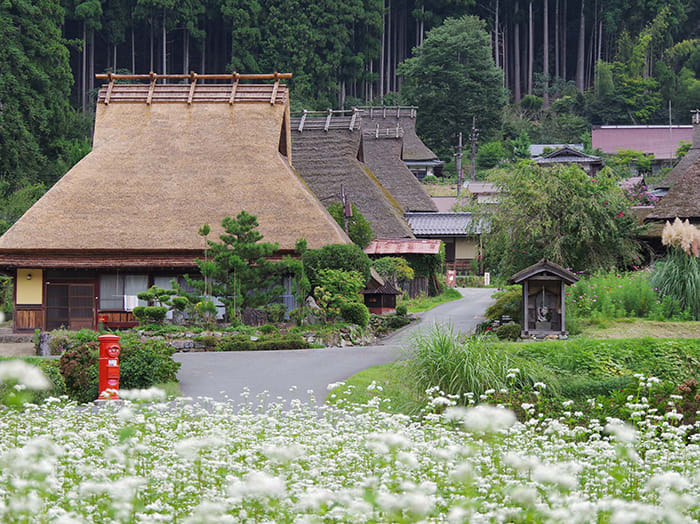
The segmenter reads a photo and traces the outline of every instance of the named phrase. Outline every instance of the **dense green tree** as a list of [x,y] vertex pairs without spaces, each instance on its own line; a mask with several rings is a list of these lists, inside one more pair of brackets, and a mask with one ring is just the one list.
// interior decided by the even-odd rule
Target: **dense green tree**
[[[348,220],[348,235],[353,243],[364,249],[368,246],[370,242],[375,236],[372,229],[371,224],[357,208],[353,203],[352,210],[353,215]],[[328,207],[328,211],[340,226],[344,228],[344,218],[343,207],[340,202],[335,202]]]
[[77,137],[87,134],[86,125],[69,105],[70,89],[73,81],[68,59],[69,53],[61,34],[64,12],[58,1],[50,0],[0,2],[0,178],[9,184],[7,191],[11,191],[27,183],[44,182],[51,185],[63,172],[57,163],[65,160]]
[[233,319],[241,309],[248,307],[258,307],[267,305],[283,293],[284,289],[280,284],[283,278],[294,267],[301,270],[301,264],[289,264],[285,261],[276,262],[270,261],[269,257],[277,251],[277,244],[261,242],[264,236],[257,231],[258,223],[256,217],[242,210],[235,218],[227,217],[221,222],[225,233],[219,235],[219,241],[206,240],[208,247],[206,260],[197,260],[200,272],[207,280],[188,279],[188,283],[203,295],[210,294],[219,298],[225,304],[228,318]]
[[441,26],[430,31],[422,47],[416,49],[414,57],[407,60],[399,67],[404,79],[402,93],[409,102],[420,107],[417,129],[428,145],[439,154],[448,155],[456,143],[460,132],[468,136],[472,122],[472,116],[476,115],[481,134],[485,138],[499,134],[501,111],[507,99],[503,87],[503,72],[495,66],[489,45],[489,36],[484,22],[473,16],[466,16],[458,19],[449,19]]
[[634,217],[627,211],[630,204],[617,184],[617,178],[606,168],[593,178],[576,166],[564,166],[551,169],[543,169],[528,161],[524,161],[510,174],[497,176],[496,183],[503,189],[497,206],[479,211],[488,216],[491,224],[490,232],[486,237],[486,264],[505,278],[545,257],[565,267],[570,267],[577,271],[631,265],[639,261],[640,245],[635,239],[639,228]]

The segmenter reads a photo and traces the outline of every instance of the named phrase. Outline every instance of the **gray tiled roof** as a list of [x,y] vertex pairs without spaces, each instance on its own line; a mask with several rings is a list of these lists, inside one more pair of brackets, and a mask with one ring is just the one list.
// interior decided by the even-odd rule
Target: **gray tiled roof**
[[470,234],[480,234],[483,228],[481,224],[474,221],[471,213],[406,213],[405,216],[413,232],[417,237],[426,236],[460,236]]

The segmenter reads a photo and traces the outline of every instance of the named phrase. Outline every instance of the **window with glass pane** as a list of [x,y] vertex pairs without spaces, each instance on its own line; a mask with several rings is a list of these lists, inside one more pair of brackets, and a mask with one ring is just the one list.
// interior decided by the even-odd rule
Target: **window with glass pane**
[[[131,296],[136,296],[137,294],[148,290],[148,275],[126,275],[124,282],[124,295]],[[146,301],[138,300],[138,306],[144,306],[148,305]]]
[[105,274],[100,276],[100,309],[105,310],[115,310],[119,311],[123,310],[123,306],[124,284],[123,275],[115,274]]

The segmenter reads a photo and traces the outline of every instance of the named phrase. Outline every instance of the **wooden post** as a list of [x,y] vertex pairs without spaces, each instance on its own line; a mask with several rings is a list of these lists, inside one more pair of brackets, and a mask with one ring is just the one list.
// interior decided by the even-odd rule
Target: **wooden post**
[[328,109],[328,114],[325,123],[324,127],[324,131],[328,131],[330,126],[332,115],[332,109]]
[[109,105],[110,99],[114,84],[114,80],[111,71],[108,75],[109,83],[105,99],[105,105]]
[[304,125],[307,115],[308,112],[305,108],[299,122],[298,131],[301,133],[303,130]]
[[350,123],[350,128],[349,126],[350,131],[353,131],[357,115],[357,111],[359,111],[355,108],[354,108]]
[[148,104],[146,105],[151,105],[157,75],[151,71],[149,75],[150,79],[150,85],[146,103]]
[[457,182],[457,196],[459,197],[461,192],[462,178],[462,133],[460,132],[459,136],[459,140],[457,149],[457,153],[454,155],[456,158]]
[[523,284],[523,321],[524,325],[522,330],[525,335],[528,335],[528,328],[529,324],[528,313],[528,309],[529,285],[528,280],[525,280]]
[[279,86],[279,81],[280,77],[278,72],[274,72],[274,80],[275,80],[273,88],[271,97],[270,102],[271,105],[274,105],[276,101],[276,98]]
[[189,94],[188,97],[188,105],[191,105],[192,103],[195,90],[197,81],[197,75],[193,72],[194,71],[190,72],[190,77],[191,81]]
[[232,88],[230,97],[229,102],[230,105],[234,104],[235,100],[235,97],[238,85],[238,80],[240,75],[238,73],[234,72],[232,75]]
[[565,325],[565,283],[562,278],[560,287],[561,301],[561,328],[560,330],[563,335],[566,332]]

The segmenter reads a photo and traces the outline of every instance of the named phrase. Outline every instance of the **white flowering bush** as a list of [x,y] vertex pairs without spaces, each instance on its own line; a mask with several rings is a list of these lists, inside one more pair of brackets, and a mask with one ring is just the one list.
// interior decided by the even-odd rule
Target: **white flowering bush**
[[[634,416],[629,424],[610,417],[605,424],[574,422],[583,413],[564,418],[548,418],[528,404],[526,418],[520,423],[509,409],[493,406],[460,407],[434,390],[444,413],[425,415],[419,419],[379,411],[379,397],[365,405],[319,406],[298,401],[285,405],[243,398],[240,403],[184,399],[167,402],[156,389],[139,392],[120,392],[126,400],[88,409],[62,399],[50,399],[41,405],[26,405],[24,410],[5,409],[0,418],[0,522],[181,522],[186,523],[301,522],[691,522],[700,519],[700,424],[682,425],[671,407],[666,414],[650,408],[647,398],[631,399]],[[655,388],[658,382],[644,378],[644,387]]]

